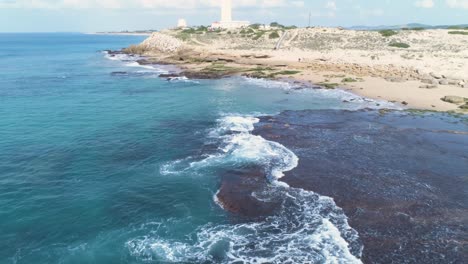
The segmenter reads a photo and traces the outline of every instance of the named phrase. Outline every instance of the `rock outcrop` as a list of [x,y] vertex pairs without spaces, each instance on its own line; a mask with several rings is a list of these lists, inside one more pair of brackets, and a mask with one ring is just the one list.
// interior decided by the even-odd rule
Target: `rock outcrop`
[[157,51],[165,53],[174,53],[181,49],[183,45],[183,42],[174,37],[170,36],[166,34],[155,32],[149,37],[140,44],[139,46],[148,51]]

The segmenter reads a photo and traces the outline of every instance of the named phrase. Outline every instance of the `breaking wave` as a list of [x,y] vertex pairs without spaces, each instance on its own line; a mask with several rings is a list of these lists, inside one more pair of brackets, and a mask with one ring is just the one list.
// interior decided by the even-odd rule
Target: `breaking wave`
[[357,233],[350,228],[342,211],[334,203],[332,199],[299,189],[271,186],[270,188],[255,195],[267,199],[274,199],[282,201],[281,209],[278,214],[259,222],[252,222],[239,224],[207,225],[200,228],[194,232],[193,238],[176,241],[156,235],[138,237],[128,241],[126,245],[131,255],[141,260],[148,261],[178,263],[289,263],[361,263],[358,257],[362,249],[358,241]]
[[[290,187],[279,180],[284,172],[294,169],[298,164],[298,157],[291,151],[282,145],[252,134],[255,124],[259,122],[258,118],[250,116],[224,116],[218,120],[218,125],[209,132],[209,139],[219,139],[219,150],[198,160],[192,157],[168,163],[161,167],[161,173],[167,175],[201,170],[211,167],[219,167],[236,166],[242,164],[257,164],[263,167],[271,184],[251,194],[256,199],[263,202],[274,202],[279,204],[278,209],[273,215],[258,221],[235,224],[208,224],[197,229],[184,240],[174,240],[153,234],[128,240],[126,245],[131,255],[139,260],[175,263],[328,263],[361,263],[362,246],[357,232],[348,225],[347,218],[342,209],[336,206],[333,199],[308,191]],[[215,193],[214,202],[223,207],[222,203]]]
[[[364,109],[387,109],[404,110],[401,106],[391,102],[383,100],[377,100],[364,97],[355,94],[342,89],[316,89],[305,86],[302,84],[297,84],[289,82],[264,79],[250,78],[245,77],[246,82],[262,87],[267,88],[283,89],[288,92],[301,94],[302,93],[312,94],[319,100],[321,98],[326,99],[335,98],[340,100],[344,104],[337,105],[336,108],[339,109],[355,110]],[[333,107],[328,106],[327,109],[333,109]]]

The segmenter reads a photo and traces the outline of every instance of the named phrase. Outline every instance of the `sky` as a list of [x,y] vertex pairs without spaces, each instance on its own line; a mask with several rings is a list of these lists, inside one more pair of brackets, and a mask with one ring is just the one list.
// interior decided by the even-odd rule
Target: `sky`
[[[219,19],[220,14],[219,7],[221,0],[0,0],[0,32],[85,32],[160,29],[175,26],[179,18],[185,18],[189,25],[208,25]],[[347,26],[364,25],[370,26],[385,25],[401,25],[409,23],[421,23],[433,25],[450,24],[468,24],[468,0],[233,0],[234,9],[233,13],[234,19],[263,23],[277,22],[287,25],[307,26],[311,13],[311,24],[317,26]]]

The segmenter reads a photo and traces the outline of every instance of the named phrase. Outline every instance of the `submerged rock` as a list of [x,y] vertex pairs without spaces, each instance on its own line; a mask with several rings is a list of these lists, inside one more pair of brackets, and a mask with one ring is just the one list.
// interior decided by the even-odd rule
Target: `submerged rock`
[[[344,209],[349,219],[350,226],[357,230],[364,244],[363,263],[422,263],[427,264],[450,263],[464,263],[468,256],[468,246],[465,242],[468,235],[466,224],[468,220],[468,195],[466,188],[468,165],[466,161],[466,150],[468,146],[467,124],[462,121],[443,114],[432,114],[410,115],[406,113],[392,112],[380,113],[373,111],[337,111],[332,110],[314,111],[287,111],[273,117],[263,117],[253,133],[279,143],[291,150],[299,157],[299,166],[287,174],[282,180],[292,187],[301,188],[334,198],[338,206]],[[285,124],[289,124],[289,129],[285,129]]]

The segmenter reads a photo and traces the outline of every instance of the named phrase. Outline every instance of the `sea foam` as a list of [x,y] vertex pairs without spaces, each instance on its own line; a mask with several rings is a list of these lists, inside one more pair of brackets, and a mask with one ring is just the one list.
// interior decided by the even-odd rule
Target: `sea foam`
[[[252,134],[255,124],[259,122],[258,118],[252,116],[232,115],[225,115],[218,120],[216,127],[209,132],[209,139],[219,139],[219,151],[198,160],[193,157],[169,163],[162,167],[162,171],[177,175],[177,172],[196,171],[218,166],[234,166],[247,163],[261,165],[264,169],[271,184],[262,190],[250,194],[256,199],[263,202],[278,201],[280,206],[275,214],[260,221],[235,224],[205,225],[195,231],[195,238],[176,241],[154,235],[134,238],[126,243],[131,255],[139,259],[149,261],[164,261],[172,263],[183,262],[197,263],[204,262],[231,263],[361,263],[362,246],[357,232],[349,226],[344,211],[334,203],[333,199],[308,191],[290,187],[280,181],[285,172],[292,170],[298,165],[299,159],[294,153],[282,145]],[[218,198],[219,190],[213,197],[214,202],[223,208],[222,202]]]

